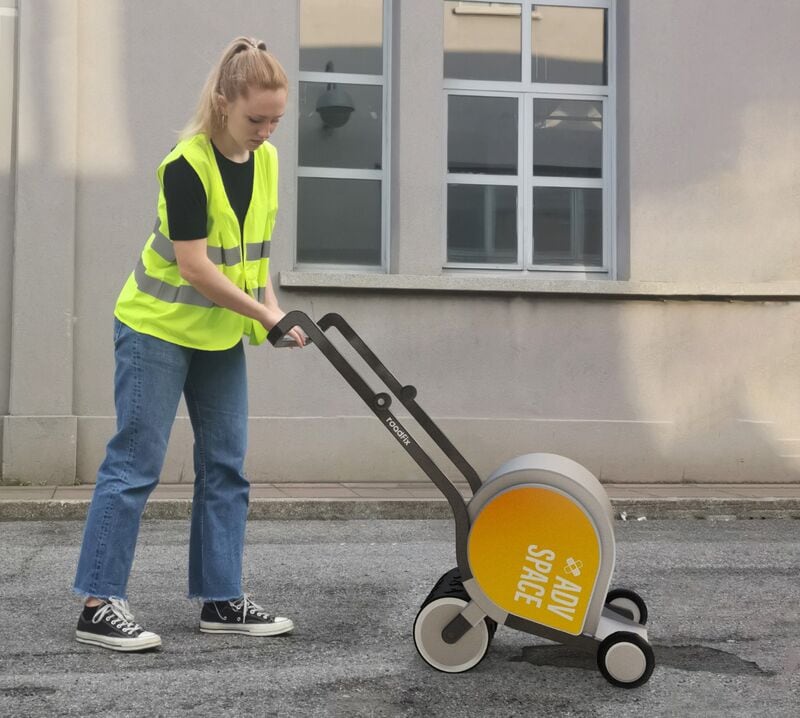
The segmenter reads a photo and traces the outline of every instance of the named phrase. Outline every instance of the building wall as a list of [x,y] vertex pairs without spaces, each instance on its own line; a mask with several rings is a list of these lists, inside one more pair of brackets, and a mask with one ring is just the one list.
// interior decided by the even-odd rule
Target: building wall
[[[4,259],[0,264],[0,416],[8,415],[9,401],[11,354],[11,317],[13,236],[14,230],[14,155],[15,149],[14,126],[14,105],[16,58],[16,0],[0,0],[0,254]],[[4,421],[0,426],[0,448],[3,444]]]
[[[13,123],[15,61],[16,57],[16,0],[0,0],[0,252],[4,258],[11,258],[13,251],[14,184],[13,179],[14,130]],[[11,261],[2,261],[0,265],[0,415],[8,414],[11,344]],[[0,446],[2,446],[2,425],[0,425]]]
[[[444,108],[441,73],[442,6],[429,0],[405,0],[393,9],[391,274],[366,276],[295,272],[297,113],[294,98],[274,140],[281,156],[281,208],[271,257],[283,309],[300,308],[316,318],[335,310],[350,321],[401,381],[418,386],[419,400],[484,476],[512,455],[546,450],[574,457],[606,481],[800,481],[800,439],[795,439],[800,352],[794,328],[800,316],[798,170],[791,162],[800,141],[800,95],[792,79],[800,51],[784,29],[800,24],[800,5],[790,0],[756,4],[740,0],[619,2],[617,16],[617,279],[612,281],[487,275],[444,275],[441,269],[444,214]],[[16,196],[0,193],[0,202],[14,202],[12,283],[4,276],[0,330],[11,338],[0,358],[0,400],[9,395],[3,423],[3,482],[91,483],[113,425],[111,321],[114,300],[152,226],[157,190],[154,170],[192,110],[206,73],[227,41],[241,32],[263,38],[295,78],[298,70],[297,3],[236,0],[219,12],[214,2],[129,3],[122,0],[20,0]],[[420,472],[316,350],[278,352],[264,346],[248,349],[251,419],[248,470],[253,481],[420,480]],[[190,430],[182,407],[162,480],[192,481]],[[11,225],[0,222],[0,248],[10,247]]]
[[630,3],[630,154],[631,276],[654,281],[723,282],[766,282],[795,281],[800,278],[800,212],[797,159],[800,154],[800,94],[796,80],[787,69],[798,63],[798,45],[785,29],[800,21],[800,4],[791,0],[772,0],[762,3],[681,0],[677,2]]

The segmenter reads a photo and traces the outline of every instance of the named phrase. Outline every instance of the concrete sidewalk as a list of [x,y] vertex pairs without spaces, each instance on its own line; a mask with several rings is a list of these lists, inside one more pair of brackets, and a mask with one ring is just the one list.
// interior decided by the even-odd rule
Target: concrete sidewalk
[[[431,481],[398,483],[311,483],[253,484],[251,488],[250,519],[444,519],[452,517],[449,506]],[[604,484],[617,516],[625,520],[695,518],[717,519],[800,518],[800,485],[779,484]],[[0,520],[83,520],[94,485],[64,487],[0,486]],[[192,484],[162,484],[156,488],[145,510],[145,518],[178,519],[190,516]],[[466,483],[457,485],[465,498],[472,496]]]

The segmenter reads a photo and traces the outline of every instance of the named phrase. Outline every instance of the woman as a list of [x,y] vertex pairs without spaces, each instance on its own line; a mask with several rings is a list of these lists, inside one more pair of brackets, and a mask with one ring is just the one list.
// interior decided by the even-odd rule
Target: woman
[[[277,153],[267,141],[284,113],[289,86],[285,71],[262,43],[240,36],[228,46],[205,84],[196,113],[158,169],[160,188],[157,223],[115,307],[115,394],[117,429],[100,468],[86,524],[74,589],[86,599],[76,633],[77,641],[121,651],[137,651],[161,646],[161,638],[135,622],[125,597],[143,508],[158,480],[181,393],[185,398],[194,433],[195,479],[190,538],[189,597],[203,599],[200,630],[212,633],[241,633],[254,636],[275,635],[293,630],[292,620],[269,614],[241,591],[241,570],[249,485],[243,474],[248,412],[243,335],[255,345],[263,342],[269,329],[283,317],[269,279],[269,243],[277,208]],[[299,347],[306,341],[298,328],[289,333]]]

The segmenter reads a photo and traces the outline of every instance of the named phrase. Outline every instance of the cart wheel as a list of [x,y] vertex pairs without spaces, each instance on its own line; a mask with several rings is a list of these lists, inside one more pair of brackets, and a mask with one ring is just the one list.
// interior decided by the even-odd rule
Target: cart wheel
[[460,572],[458,568],[453,568],[442,575],[436,582],[426,598],[423,602],[423,607],[433,599],[448,596],[452,596],[469,600],[468,596],[461,580]]
[[624,615],[640,625],[645,625],[648,618],[648,611],[645,601],[637,593],[632,590],[624,588],[617,588],[609,591],[606,598],[605,605],[615,609],[620,609]]
[[626,632],[616,632],[602,640],[597,653],[597,661],[600,672],[612,685],[625,688],[634,688],[643,685],[651,677],[655,664],[655,658],[652,648],[648,642],[637,634]]
[[[463,600],[465,604],[471,600],[469,595],[463,585],[458,568],[453,568],[440,577],[422,604],[421,608],[425,608],[429,603],[437,599],[446,597],[453,598],[457,598]],[[487,616],[484,620],[489,631],[489,636],[490,644],[496,632],[497,628],[497,622]]]
[[469,630],[454,644],[445,643],[441,633],[451,620],[467,605],[468,601],[458,597],[448,596],[433,599],[425,603],[416,617],[413,634],[415,645],[421,657],[435,669],[449,673],[458,673],[466,671],[477,665],[485,656],[489,647],[491,636],[487,618],[481,621]]

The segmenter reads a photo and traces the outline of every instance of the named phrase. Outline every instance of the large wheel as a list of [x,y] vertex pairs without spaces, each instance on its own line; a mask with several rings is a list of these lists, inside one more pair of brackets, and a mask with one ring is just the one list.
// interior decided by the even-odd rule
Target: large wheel
[[[461,578],[459,568],[454,568],[441,576],[423,602],[421,608],[424,608],[427,604],[436,599],[444,597],[450,597],[462,599],[467,604],[471,599],[463,585]],[[490,643],[493,638],[497,629],[497,622],[487,616],[484,620],[489,631]]]
[[655,664],[655,658],[652,648],[648,642],[637,634],[626,632],[615,632],[603,640],[598,648],[597,657],[598,668],[603,675],[612,685],[625,688],[633,688],[643,685],[651,677]]
[[451,596],[461,598],[468,601],[469,597],[461,579],[459,568],[453,568],[442,575],[437,581],[422,604],[423,608],[430,601],[440,597]]
[[645,625],[648,618],[648,610],[644,599],[632,590],[624,588],[616,588],[608,592],[605,602],[605,605],[615,610],[641,625]]
[[442,636],[442,632],[451,620],[462,611],[467,604],[464,599],[453,597],[442,597],[430,601],[424,605],[418,614],[414,624],[414,637],[415,645],[421,657],[430,665],[438,670],[449,673],[458,673],[466,671],[477,665],[487,653],[491,638],[489,629],[485,620],[480,621],[477,625],[471,628],[454,644],[448,644]]
[[455,568],[441,576],[423,602],[414,624],[414,637],[415,645],[421,657],[430,665],[438,670],[451,673],[464,672],[478,664],[486,654],[498,624],[488,616],[472,628],[454,644],[445,643],[441,633],[448,624],[469,602],[470,598],[462,583],[459,570]]

